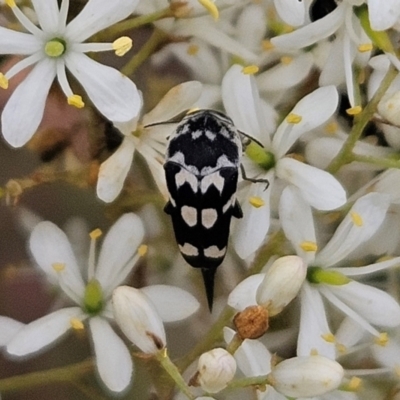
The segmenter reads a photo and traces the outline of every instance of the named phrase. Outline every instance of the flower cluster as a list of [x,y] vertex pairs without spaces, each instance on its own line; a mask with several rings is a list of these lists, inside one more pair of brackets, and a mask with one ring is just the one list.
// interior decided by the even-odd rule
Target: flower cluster
[[[82,380],[81,376],[95,371],[103,388],[111,395],[126,393],[136,398],[223,399],[250,396],[263,400],[305,399],[350,400],[363,399],[370,388],[377,400],[394,397],[399,370],[400,344],[400,315],[398,269],[400,262],[400,59],[397,48],[400,32],[400,0],[259,0],[84,0],[0,1],[0,103],[2,139],[13,148],[0,147],[3,174],[9,182],[0,181],[0,219],[4,227],[5,262],[20,254],[20,247],[8,239],[10,228],[20,225],[30,234],[25,259],[41,287],[53,288],[45,293],[47,309],[21,316],[9,304],[19,303],[23,286],[11,294],[10,274],[4,274],[0,298],[0,345],[7,362],[16,363],[48,350],[62,355],[58,342],[69,337],[90,339],[91,359],[59,367],[50,374],[50,383]],[[109,228],[97,256],[96,246],[103,231],[76,227],[62,230],[58,227],[70,212]],[[22,146],[42,159],[21,178],[8,163]],[[22,380],[3,377],[0,369],[0,393],[30,389],[38,375],[28,373]],[[21,207],[21,203],[56,222],[45,221]],[[207,296],[199,288],[199,274],[185,264],[201,271]],[[93,397],[96,392],[82,383],[74,386]],[[9,266],[20,278],[27,269]],[[136,370],[150,379],[135,380]],[[16,209],[10,223],[9,205]]]

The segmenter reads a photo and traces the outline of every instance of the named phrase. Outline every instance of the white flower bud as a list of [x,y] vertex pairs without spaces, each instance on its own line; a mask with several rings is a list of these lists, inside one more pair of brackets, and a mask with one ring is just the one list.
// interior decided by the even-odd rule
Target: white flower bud
[[204,391],[211,393],[216,393],[224,389],[233,378],[236,371],[236,362],[233,356],[224,349],[220,348],[216,348],[212,350],[202,354],[199,359],[198,364],[197,373],[194,378],[194,383],[192,380],[191,384],[201,386]]
[[391,94],[387,94],[383,96],[381,100],[378,104],[378,111],[381,116],[391,123],[395,125],[400,126],[400,91]]
[[155,308],[147,296],[138,289],[126,286],[120,286],[114,290],[112,298],[115,320],[127,338],[145,353],[154,354],[166,346],[166,337],[162,321]]
[[269,316],[273,316],[281,312],[284,308],[298,293],[306,277],[307,268],[302,258],[295,256],[286,256],[278,259],[274,262],[266,274],[263,280],[257,289],[256,298],[258,304],[268,309]]
[[279,392],[286,396],[295,398],[302,397],[312,397],[322,395],[337,388],[341,383],[344,373],[342,366],[337,362],[322,356],[316,355],[310,356],[295,357],[284,361],[275,366],[269,376],[271,385]]

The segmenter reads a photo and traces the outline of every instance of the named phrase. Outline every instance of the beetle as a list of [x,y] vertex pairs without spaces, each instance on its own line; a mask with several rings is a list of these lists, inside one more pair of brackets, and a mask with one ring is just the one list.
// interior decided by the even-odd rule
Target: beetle
[[169,199],[163,211],[171,216],[176,240],[183,258],[193,267],[201,269],[209,308],[212,311],[214,288],[214,280],[217,267],[223,262],[227,249],[231,218],[242,218],[243,214],[236,197],[239,169],[241,165],[242,143],[240,134],[230,118],[220,112],[212,110],[199,110],[187,114],[178,125],[168,144],[164,166]]

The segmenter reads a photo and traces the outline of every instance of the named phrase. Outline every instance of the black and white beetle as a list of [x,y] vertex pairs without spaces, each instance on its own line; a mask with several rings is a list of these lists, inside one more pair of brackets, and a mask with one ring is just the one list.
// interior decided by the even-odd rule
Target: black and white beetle
[[167,185],[170,197],[164,211],[171,216],[176,239],[182,256],[191,266],[201,269],[205,287],[209,309],[212,310],[214,287],[214,279],[216,270],[226,256],[231,217],[242,218],[242,210],[236,198],[236,193],[242,150],[241,136],[230,118],[219,112],[211,110],[199,110],[186,115],[178,125],[175,132],[171,137],[168,145],[164,167]]

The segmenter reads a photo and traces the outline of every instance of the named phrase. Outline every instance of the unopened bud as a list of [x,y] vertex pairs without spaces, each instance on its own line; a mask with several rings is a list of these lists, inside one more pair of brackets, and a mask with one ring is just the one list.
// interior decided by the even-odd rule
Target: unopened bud
[[124,286],[120,286],[115,289],[112,297],[115,320],[127,338],[145,353],[154,354],[166,346],[166,337],[162,321],[150,299],[141,291],[132,287]]
[[286,396],[295,398],[302,397],[312,397],[322,395],[337,388],[341,383],[344,373],[342,366],[337,362],[322,356],[317,355],[309,356],[295,357],[284,361],[275,366],[269,376],[270,383],[277,391]]
[[193,386],[201,386],[204,391],[211,393],[216,393],[224,389],[233,378],[236,371],[236,362],[233,356],[224,349],[220,348],[216,348],[212,350],[202,354],[199,359],[198,363],[197,372],[194,377],[190,380],[189,384]]
[[241,312],[237,313],[234,318],[233,322],[236,328],[237,332],[242,339],[256,339],[262,336],[268,329],[269,324],[268,315],[268,311],[264,307],[256,305],[258,306],[250,306]]
[[400,126],[400,91],[390,95],[384,95],[379,103],[377,108],[380,115],[384,118],[389,122],[395,125]]
[[269,313],[269,316],[273,316],[281,312],[284,308],[298,293],[306,277],[307,268],[302,258],[295,256],[287,256],[277,259],[271,266],[257,290],[256,297],[257,303],[267,309]]

